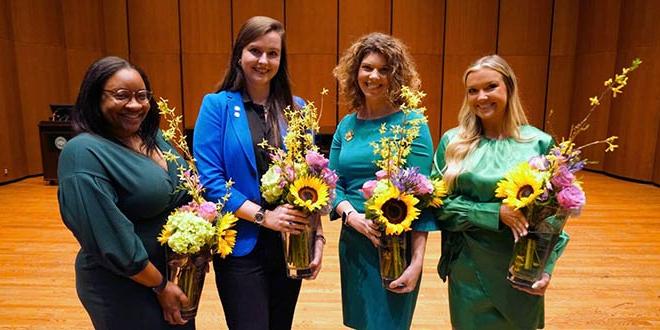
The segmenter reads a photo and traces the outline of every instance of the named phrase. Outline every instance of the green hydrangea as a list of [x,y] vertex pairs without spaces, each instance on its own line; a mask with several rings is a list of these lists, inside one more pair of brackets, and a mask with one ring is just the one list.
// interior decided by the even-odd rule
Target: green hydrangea
[[261,181],[261,188],[262,194],[265,200],[269,203],[274,204],[279,200],[283,193],[282,187],[280,187],[281,171],[280,167],[275,165],[270,167],[266,173],[262,176]]
[[213,225],[207,221],[191,212],[185,211],[181,211],[171,214],[168,218],[167,227],[172,229],[169,237],[167,243],[173,252],[180,254],[193,254],[199,252],[201,248],[211,243],[214,237],[215,233]]

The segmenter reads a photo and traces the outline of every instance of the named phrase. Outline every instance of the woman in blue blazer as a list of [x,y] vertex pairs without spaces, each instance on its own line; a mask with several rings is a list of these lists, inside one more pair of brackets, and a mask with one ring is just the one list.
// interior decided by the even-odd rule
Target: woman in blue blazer
[[[305,214],[288,205],[268,205],[262,200],[259,188],[261,177],[268,169],[270,159],[267,150],[257,145],[265,139],[272,145],[282,147],[286,126],[282,111],[287,107],[300,107],[303,101],[292,96],[287,69],[287,61],[284,29],[280,22],[268,17],[257,16],[250,19],[241,27],[234,46],[229,68],[217,93],[205,95],[194,131],[194,152],[207,200],[220,200],[226,193],[226,181],[235,181],[224,210],[234,212],[241,220],[237,223],[238,237],[232,254],[225,259],[214,258],[216,282],[229,329],[290,329],[301,284],[300,280],[289,279],[286,275],[281,236],[281,232],[300,233],[308,221]],[[323,244],[322,227],[317,231],[316,257],[313,263],[314,278],[320,269]]]

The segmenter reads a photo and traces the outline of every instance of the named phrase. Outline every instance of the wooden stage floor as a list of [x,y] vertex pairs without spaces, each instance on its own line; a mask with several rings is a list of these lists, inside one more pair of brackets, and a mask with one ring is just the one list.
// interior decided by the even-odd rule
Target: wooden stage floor
[[[660,328],[660,187],[628,182],[593,173],[583,173],[589,203],[580,218],[571,219],[567,227],[571,240],[555,271],[546,299],[546,329],[621,329]],[[79,245],[60,220],[56,196],[57,187],[44,185],[41,178],[33,178],[0,187],[0,329],[91,329],[91,324],[75,292],[73,263]],[[341,305],[337,250],[339,222],[323,221],[327,239],[322,273],[317,280],[304,282],[295,317],[293,329],[342,329]],[[430,234],[425,261],[423,279],[412,329],[450,329],[446,288],[435,271],[440,252],[440,234],[436,232]],[[226,329],[212,274],[208,275],[197,320],[198,329]]]

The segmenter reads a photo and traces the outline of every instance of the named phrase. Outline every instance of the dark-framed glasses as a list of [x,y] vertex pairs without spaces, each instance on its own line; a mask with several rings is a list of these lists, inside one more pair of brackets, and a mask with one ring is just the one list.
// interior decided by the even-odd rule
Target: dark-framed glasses
[[137,102],[143,104],[148,104],[152,97],[152,92],[148,90],[144,89],[133,91],[126,89],[117,89],[115,90],[105,90],[103,91],[109,94],[118,102],[123,103],[127,103],[134,97]]

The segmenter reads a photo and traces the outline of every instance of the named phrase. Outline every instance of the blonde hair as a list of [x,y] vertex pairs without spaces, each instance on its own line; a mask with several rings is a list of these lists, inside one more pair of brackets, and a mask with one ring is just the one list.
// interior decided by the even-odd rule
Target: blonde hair
[[380,54],[385,57],[387,64],[391,69],[389,76],[388,97],[391,103],[398,108],[403,102],[400,93],[401,87],[405,85],[414,90],[418,90],[421,84],[414,62],[409,54],[405,45],[398,39],[382,33],[375,32],[363,36],[353,43],[346,51],[333,71],[339,83],[341,93],[352,110],[361,109],[365,104],[365,97],[359,86],[357,77],[361,62],[368,55],[374,53]]
[[[468,94],[466,89],[462,105],[458,117],[458,133],[446,147],[445,156],[444,178],[448,185],[449,190],[452,191],[456,183],[457,177],[466,170],[463,160],[475,150],[483,134],[483,125],[468,103]],[[515,74],[507,62],[501,57],[497,55],[489,55],[479,59],[466,70],[463,76],[464,85],[471,73],[484,68],[492,69],[500,74],[507,89],[507,102],[504,117],[500,131],[504,135],[521,141],[519,127],[528,123],[518,92],[518,84]]]

